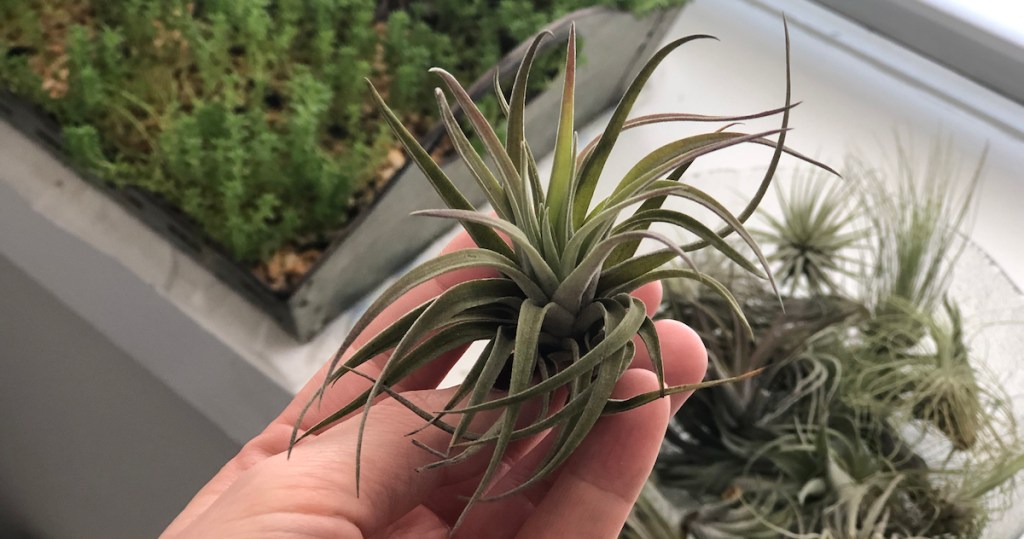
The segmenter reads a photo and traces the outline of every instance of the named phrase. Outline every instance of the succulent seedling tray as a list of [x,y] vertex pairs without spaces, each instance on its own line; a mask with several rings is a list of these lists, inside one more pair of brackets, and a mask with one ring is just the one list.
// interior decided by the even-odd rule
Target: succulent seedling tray
[[[286,331],[302,343],[312,338],[325,324],[393,274],[453,225],[450,221],[409,215],[416,210],[443,207],[443,203],[417,168],[406,163],[380,191],[373,202],[350,221],[317,262],[292,290],[275,292],[254,275],[251,269],[232,260],[219,245],[212,241],[178,209],[156,195],[135,187],[119,187],[79,169],[79,176],[103,192],[274,319]],[[548,25],[555,38],[546,42],[554,48],[565,42],[571,22],[575,22],[582,45],[582,60],[577,72],[576,116],[582,124],[594,118],[617,101],[637,66],[653,52],[674,20],[679,8],[651,13],[642,18],[600,6],[576,11]],[[62,141],[59,124],[39,108],[9,93],[0,92],[0,117],[69,165],[71,161]],[[527,109],[526,134],[536,156],[546,155],[553,146],[556,125],[549,119],[557,116],[560,103],[560,85],[557,81],[531,99]],[[504,78],[513,76],[527,48],[525,43],[512,51],[468,89],[475,99],[491,91],[495,69]],[[485,200],[461,161],[451,160],[441,167],[476,206]],[[440,123],[420,141],[431,152],[444,137]]]

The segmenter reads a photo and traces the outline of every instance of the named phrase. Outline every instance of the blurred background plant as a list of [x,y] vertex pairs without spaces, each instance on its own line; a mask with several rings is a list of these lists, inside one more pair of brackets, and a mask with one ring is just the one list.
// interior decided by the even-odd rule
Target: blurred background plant
[[[40,106],[59,122],[67,151],[78,165],[118,186],[134,186],[155,194],[181,210],[240,263],[260,266],[258,273],[274,287],[287,289],[346,223],[406,160],[370,102],[363,78],[370,78],[418,136],[436,121],[429,67],[443,65],[465,82],[473,80],[543,25],[577,8],[600,4],[641,13],[686,0],[438,0],[433,2],[345,0],[0,0],[0,86]],[[539,60],[547,76],[531,78],[534,90],[557,74],[558,53]],[[286,279],[278,275],[285,257],[301,266]],[[492,121],[500,114],[496,102],[483,105]]]
[[694,283],[676,283],[668,287],[662,315],[685,322],[700,333],[709,350],[709,380],[763,368],[765,373],[747,380],[696,392],[672,422],[654,475],[622,536],[637,539],[799,537],[843,538],[906,537],[980,537],[992,513],[1004,505],[1014,476],[1024,467],[1024,449],[1007,392],[984,370],[981,356],[972,347],[957,300],[949,294],[952,271],[965,244],[963,229],[968,223],[980,171],[964,174],[944,157],[949,153],[940,142],[931,150],[926,167],[915,167],[906,145],[897,142],[893,168],[874,169],[863,163],[852,163],[845,177],[798,177],[778,191],[780,212],[764,219],[759,240],[773,262],[782,300],[763,284],[735,272],[723,273],[719,261],[706,257],[697,265],[735,291],[757,338],[751,341],[729,307]]

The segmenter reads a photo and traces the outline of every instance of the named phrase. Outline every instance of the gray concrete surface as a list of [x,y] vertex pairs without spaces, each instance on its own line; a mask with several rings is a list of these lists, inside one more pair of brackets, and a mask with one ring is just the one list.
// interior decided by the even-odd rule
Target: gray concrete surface
[[0,515],[0,537],[106,538],[155,537],[192,496],[239,448],[226,434],[95,329],[4,257],[0,257],[0,444]]

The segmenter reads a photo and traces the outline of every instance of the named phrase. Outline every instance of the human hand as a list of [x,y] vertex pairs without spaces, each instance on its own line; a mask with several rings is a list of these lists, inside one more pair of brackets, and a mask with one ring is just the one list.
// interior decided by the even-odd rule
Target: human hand
[[[322,385],[326,364],[272,423],[242,448],[196,496],[164,532],[163,538],[213,537],[392,538],[398,537],[445,538],[479,481],[489,459],[486,450],[462,463],[421,472],[414,470],[437,459],[411,443],[407,434],[423,426],[423,420],[393,399],[385,398],[373,404],[364,434],[359,497],[355,492],[355,451],[359,420],[350,417],[297,445],[289,458],[287,453],[293,428],[306,402]],[[559,470],[524,491],[501,500],[475,504],[457,531],[457,536],[475,538],[616,537],[653,466],[669,419],[690,394],[684,392],[626,412],[601,418],[579,448]],[[669,320],[656,322],[665,361],[665,379],[668,386],[694,383],[702,380],[707,362],[704,346],[694,332],[681,323]],[[393,389],[425,410],[441,410],[454,390],[434,390],[463,351],[457,349],[411,375]],[[468,269],[445,274],[412,290],[384,311],[354,343],[354,350],[401,315],[458,282],[490,275],[486,269]],[[537,436],[510,446],[491,492],[500,493],[522,482],[542,460],[552,437]],[[321,407],[310,408],[299,428],[307,429],[366,390],[371,382],[348,374],[327,390]],[[616,386],[614,398],[623,398],[659,389],[646,349],[638,338],[636,358]],[[652,314],[661,301],[661,287],[654,283],[635,292]],[[447,446],[447,433],[430,427],[413,437],[431,447]],[[360,369],[370,377],[378,375],[388,357],[382,355]],[[446,252],[473,245],[464,233],[445,248]]]

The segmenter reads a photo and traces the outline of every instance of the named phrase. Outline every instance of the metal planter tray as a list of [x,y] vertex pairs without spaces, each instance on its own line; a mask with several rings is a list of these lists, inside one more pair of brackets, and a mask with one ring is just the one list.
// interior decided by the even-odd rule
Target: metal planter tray
[[[136,187],[119,188],[92,175],[79,172],[81,176],[179,248],[268,315],[299,341],[308,341],[335,316],[377,286],[453,225],[444,220],[410,216],[413,211],[444,206],[419,169],[407,165],[388,183],[369,208],[351,221],[312,269],[291,293],[272,292],[246,268],[233,261],[180,211],[162,199]],[[582,59],[577,72],[576,117],[579,125],[588,122],[617,101],[630,79],[658,45],[680,8],[654,12],[640,19],[626,13],[600,7],[576,11],[548,26],[556,37],[547,41],[549,47],[564,44],[570,23],[575,21],[581,44]],[[61,140],[59,124],[35,107],[9,94],[0,93],[0,117],[64,161],[70,162]],[[548,153],[553,145],[560,98],[560,81],[555,81],[548,89],[530,100],[526,113],[526,133],[536,156]],[[494,68],[506,76],[514,74],[527,46],[523,43],[469,88],[474,97],[490,91]],[[442,168],[475,205],[485,201],[461,161],[454,160]],[[429,149],[441,136],[440,125],[423,139]]]

